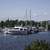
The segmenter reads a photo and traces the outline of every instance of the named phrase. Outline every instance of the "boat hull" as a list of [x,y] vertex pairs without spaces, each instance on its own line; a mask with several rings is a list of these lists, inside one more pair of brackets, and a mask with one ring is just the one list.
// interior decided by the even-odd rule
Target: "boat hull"
[[16,35],[27,35],[32,33],[29,31],[16,31],[14,32],[8,32],[5,34]]

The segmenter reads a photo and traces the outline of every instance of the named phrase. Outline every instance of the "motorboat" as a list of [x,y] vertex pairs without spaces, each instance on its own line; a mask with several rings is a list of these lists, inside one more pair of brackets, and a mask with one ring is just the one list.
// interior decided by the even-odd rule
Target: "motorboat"
[[30,28],[26,27],[22,27],[18,26],[16,28],[16,26],[12,28],[7,28],[3,29],[3,32],[6,34],[17,35],[25,35],[35,33],[36,29],[36,27],[28,27]]
[[8,34],[9,34],[16,35],[14,34],[19,35],[23,35],[28,34],[28,29],[25,27],[14,27],[12,28],[7,28],[3,29],[3,33]]
[[9,30],[10,35],[11,34],[14,35],[18,34],[16,35],[22,35],[27,34],[27,28],[21,27],[15,27]]

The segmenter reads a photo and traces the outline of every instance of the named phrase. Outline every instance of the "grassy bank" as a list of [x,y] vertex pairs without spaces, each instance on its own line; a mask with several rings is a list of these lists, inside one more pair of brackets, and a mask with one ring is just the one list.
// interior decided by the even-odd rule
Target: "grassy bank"
[[33,41],[30,45],[26,46],[24,50],[50,50],[50,44],[45,40],[36,40],[38,41]]

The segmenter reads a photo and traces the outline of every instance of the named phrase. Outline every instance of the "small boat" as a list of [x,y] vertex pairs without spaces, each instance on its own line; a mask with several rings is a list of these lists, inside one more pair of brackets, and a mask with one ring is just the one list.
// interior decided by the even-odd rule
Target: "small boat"
[[9,31],[11,35],[23,35],[27,34],[27,28],[21,27],[16,27],[14,28]]
[[26,35],[32,33],[25,27],[14,27],[12,28],[7,28],[3,29],[3,33],[7,34],[16,35]]

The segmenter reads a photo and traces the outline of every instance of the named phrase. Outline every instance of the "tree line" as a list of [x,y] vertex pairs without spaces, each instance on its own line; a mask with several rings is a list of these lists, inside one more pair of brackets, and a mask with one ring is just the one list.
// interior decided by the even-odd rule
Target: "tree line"
[[[21,20],[19,21],[18,19],[14,20],[10,20],[8,19],[5,21],[1,21],[0,23],[0,27],[5,28],[3,27],[8,27],[21,26],[35,26],[35,27],[39,26],[40,27],[41,26],[46,27],[46,21],[42,21],[42,25],[40,20],[39,22],[35,21],[31,20],[32,21],[26,20],[25,21]],[[50,28],[50,25],[48,25],[48,28]]]

